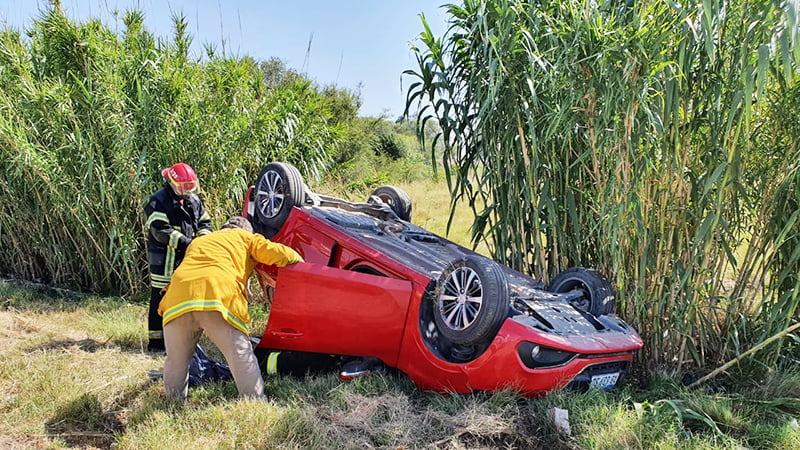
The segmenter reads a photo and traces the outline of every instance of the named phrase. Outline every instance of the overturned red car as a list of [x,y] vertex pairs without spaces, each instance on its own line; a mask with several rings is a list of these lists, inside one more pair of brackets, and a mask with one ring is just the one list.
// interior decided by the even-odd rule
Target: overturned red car
[[568,386],[583,389],[593,386],[612,389],[629,371],[634,352],[643,346],[638,333],[614,314],[614,293],[609,282],[593,269],[571,268],[556,276],[548,286],[410,223],[412,203],[404,191],[388,185],[376,189],[365,203],[356,203],[310,192],[297,168],[281,162],[266,165],[245,198],[244,212],[259,233],[299,250],[306,262],[283,268],[259,265],[255,271],[272,301],[267,327],[255,350],[264,366],[269,365],[268,352],[276,350],[367,357],[405,373],[420,389],[459,393],[512,389],[529,396]]

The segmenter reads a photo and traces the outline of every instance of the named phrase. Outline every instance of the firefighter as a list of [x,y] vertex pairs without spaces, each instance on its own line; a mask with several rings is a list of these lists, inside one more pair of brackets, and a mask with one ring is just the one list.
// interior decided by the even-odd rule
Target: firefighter
[[193,169],[187,164],[180,162],[161,171],[166,185],[152,196],[144,209],[147,220],[147,245],[150,274],[151,293],[148,320],[148,351],[159,352],[164,351],[162,319],[158,313],[158,306],[163,296],[162,289],[169,284],[173,272],[182,260],[187,247],[193,238],[207,234],[212,231],[210,218],[196,192],[199,187],[199,181]]
[[170,398],[186,399],[188,387],[188,368],[198,340],[204,332],[225,356],[241,397],[262,397],[264,385],[258,363],[250,342],[248,326],[251,320],[248,310],[246,284],[258,262],[279,267],[303,261],[302,257],[293,249],[252,232],[252,226],[245,217],[233,216],[217,231],[192,241],[182,265],[177,268],[158,309],[159,314],[163,314],[164,333],[167,353],[164,368],[165,393]]

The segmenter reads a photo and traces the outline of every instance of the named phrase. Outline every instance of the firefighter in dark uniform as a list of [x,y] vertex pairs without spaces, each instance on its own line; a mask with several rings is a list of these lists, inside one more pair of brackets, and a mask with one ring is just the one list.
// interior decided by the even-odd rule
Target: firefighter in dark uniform
[[194,193],[199,187],[198,179],[193,169],[186,163],[177,163],[161,172],[167,184],[152,196],[144,209],[147,220],[147,245],[150,274],[151,293],[148,320],[148,351],[164,351],[162,318],[158,313],[158,307],[163,295],[162,289],[169,284],[172,274],[183,258],[186,249],[193,238],[212,232],[210,217],[198,196]]

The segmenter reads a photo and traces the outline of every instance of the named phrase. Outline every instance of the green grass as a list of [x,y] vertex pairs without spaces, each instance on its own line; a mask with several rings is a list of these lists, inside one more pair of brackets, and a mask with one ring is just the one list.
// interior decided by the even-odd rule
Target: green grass
[[[800,411],[800,371],[774,372],[761,380],[726,380],[727,393],[690,391],[669,377],[657,377],[646,384],[636,379],[618,391],[556,392],[539,399],[526,399],[510,391],[451,396],[419,391],[404,375],[387,373],[342,383],[334,373],[300,379],[271,376],[265,380],[267,401],[239,401],[233,382],[213,384],[191,390],[186,404],[172,404],[164,398],[162,383],[148,381],[146,372],[163,366],[163,358],[144,353],[146,305],[113,298],[74,295],[68,292],[1,281],[0,290],[0,447],[10,447],[158,449],[181,448],[572,448],[603,449],[630,448],[694,449],[717,448],[787,449],[800,447],[800,432],[796,420]],[[572,436],[561,435],[548,417],[548,410],[556,407],[568,410]]]
[[[450,196],[445,184],[431,179],[409,183],[398,183],[397,186],[404,190],[412,200],[413,223],[468,248],[472,248],[471,241],[471,229],[474,218],[471,210],[465,202],[458,203],[448,231],[448,216],[446,212],[450,210]],[[475,249],[480,253],[488,256],[489,252],[484,242]]]
[[[275,59],[259,61],[249,57],[233,58],[213,54],[211,44],[205,57],[188,54],[187,20],[178,14],[172,18],[174,34],[156,37],[147,30],[142,12],[123,11],[112,28],[95,19],[79,22],[70,20],[58,2],[51,2],[21,32],[0,24],[0,147],[0,197],[9,200],[0,211],[0,272],[29,280],[40,279],[79,290],[129,296],[142,292],[146,255],[141,243],[145,233],[142,207],[163,182],[159,171],[181,160],[191,164],[201,179],[201,196],[216,225],[239,210],[244,192],[266,162],[278,160],[295,164],[310,178],[325,170],[354,121],[359,102],[356,94],[330,86],[319,86]],[[42,224],[34,231],[24,224],[31,222]]]

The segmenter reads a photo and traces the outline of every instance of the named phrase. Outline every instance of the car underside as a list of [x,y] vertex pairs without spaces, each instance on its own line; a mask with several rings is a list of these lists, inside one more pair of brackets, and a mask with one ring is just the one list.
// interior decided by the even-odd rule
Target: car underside
[[259,233],[298,250],[306,263],[283,268],[257,266],[259,279],[272,298],[269,322],[256,350],[261,354],[280,352],[295,355],[331,355],[367,358],[405,373],[419,388],[447,392],[513,389],[529,396],[566,386],[607,388],[615,386],[628,370],[634,352],[643,346],[637,332],[613,313],[615,295],[609,282],[597,271],[581,268],[566,269],[547,285],[411,223],[411,201],[402,190],[388,185],[376,189],[365,203],[352,202],[310,192],[295,167],[282,163],[268,163],[246,197],[244,212]]

